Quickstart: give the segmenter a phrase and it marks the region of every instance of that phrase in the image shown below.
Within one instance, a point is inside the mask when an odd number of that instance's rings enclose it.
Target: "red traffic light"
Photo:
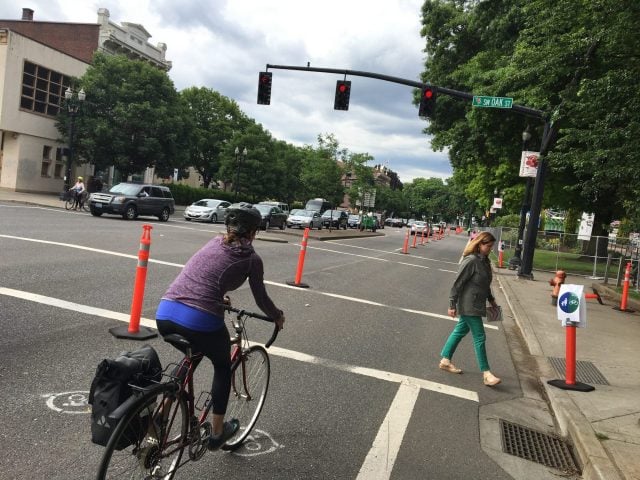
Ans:
[[[270,103],[271,92],[272,82],[272,72],[260,72],[259,75],[258,93],[257,102],[258,104],[269,105]]]
[[[422,88],[420,101],[419,108],[419,116],[428,118],[432,116],[434,112],[436,99],[436,89],[430,86],[426,86]]]
[[[339,110],[348,110],[349,105],[350,93],[351,81],[343,80],[338,80],[336,84],[335,96],[334,105],[334,109]]]

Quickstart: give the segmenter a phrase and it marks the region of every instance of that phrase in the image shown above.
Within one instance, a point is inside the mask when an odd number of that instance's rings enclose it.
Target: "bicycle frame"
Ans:
[[[185,394],[188,418],[189,416],[187,437],[177,439],[174,448],[167,437],[173,426],[178,411],[173,409],[173,418],[162,419],[163,426],[159,436],[159,441],[162,446],[163,456],[171,456],[176,450],[185,448],[189,445],[192,431],[205,423],[212,406],[210,395],[197,418],[194,379],[194,374],[196,369],[203,357],[202,353],[194,353],[189,345],[186,349],[184,356],[180,362],[174,366],[174,370],[170,377],[177,386],[174,395]],[[238,388],[235,382],[235,377],[232,377],[232,391],[239,392],[242,397],[251,400],[245,367],[245,355],[242,346],[249,343],[244,326],[244,318],[250,316],[266,320],[271,320],[265,317],[242,310],[237,310],[230,307],[225,308],[236,313],[236,319],[232,322],[236,335],[231,341],[232,346],[231,353],[231,370],[242,367],[242,388]],[[163,398],[153,417],[160,416],[165,408],[170,409],[171,404],[175,399]],[[276,326],[271,338],[266,345],[270,346],[276,339],[278,331]],[[178,467],[186,463],[184,460]]]

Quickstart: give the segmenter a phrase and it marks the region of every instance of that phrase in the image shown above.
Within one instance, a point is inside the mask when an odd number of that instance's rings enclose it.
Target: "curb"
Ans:
[[[547,378],[541,378],[552,410],[555,417],[562,436],[570,438],[581,463],[582,469],[582,479],[587,480],[622,480],[617,468],[609,458],[604,448],[596,436],[591,424],[581,412],[566,391],[557,389],[547,384]]]
[[[571,440],[582,468],[582,479],[587,480],[622,480],[617,468],[609,458],[589,421],[580,411],[567,392],[554,388],[546,383],[548,379],[541,374],[540,380],[545,392],[548,406],[552,412],[561,435]],[[545,357],[535,332],[531,327],[528,315],[507,282],[503,282],[498,274],[496,276],[504,295],[531,355],[537,358],[537,362],[541,371],[552,372],[553,368],[549,360]]]

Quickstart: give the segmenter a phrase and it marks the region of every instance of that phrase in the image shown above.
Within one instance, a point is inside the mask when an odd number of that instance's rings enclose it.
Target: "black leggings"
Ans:
[[[167,320],[156,320],[159,333],[163,336],[174,333],[178,334],[186,338],[192,346],[193,353],[201,353],[212,361],[214,372],[211,392],[212,400],[212,410],[214,414],[225,415],[231,386],[231,380],[230,337],[226,325],[213,332],[201,332],[192,330]],[[202,357],[194,359],[194,369],[197,367]],[[184,354],[185,350],[180,349]]]

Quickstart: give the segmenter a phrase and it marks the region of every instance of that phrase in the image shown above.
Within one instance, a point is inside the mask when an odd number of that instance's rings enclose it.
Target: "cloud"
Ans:
[[[333,110],[335,83],[345,75],[274,69],[271,106],[256,104],[258,74],[267,64],[316,67],[371,72],[418,82],[424,63],[424,41],[419,35],[422,0],[326,0],[319,2],[284,0],[269,2],[254,0],[216,0],[205,2],[190,0],[105,0],[101,1],[61,0],[34,0],[30,3],[36,21],[96,22],[98,8],[109,8],[111,22],[139,23],[152,35],[151,44],[163,43],[167,45],[167,58],[173,65],[170,76],[179,90],[192,86],[205,86],[235,100],[243,111],[270,131],[275,138],[297,145],[315,144],[318,134],[333,133],[343,147],[354,153],[369,153],[375,160],[397,172],[404,183],[418,177],[449,177],[453,174],[445,152],[432,152],[428,137],[422,133],[427,123],[418,117],[412,87],[364,77],[349,76],[352,86],[349,111]],[[0,7],[0,19],[21,19],[21,9],[4,3]]]

